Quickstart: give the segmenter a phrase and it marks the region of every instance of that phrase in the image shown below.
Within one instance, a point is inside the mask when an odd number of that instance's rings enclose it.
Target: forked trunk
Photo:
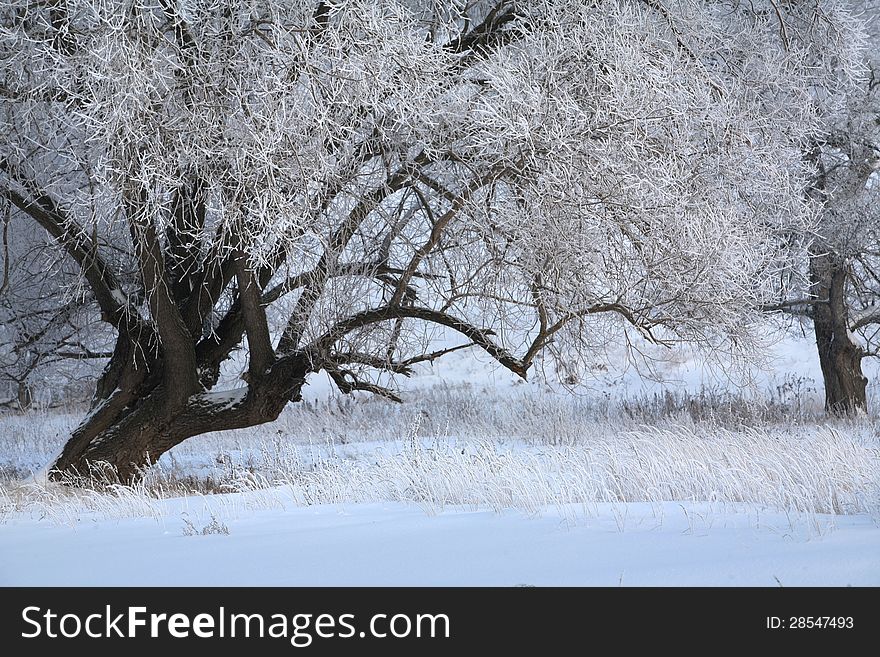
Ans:
[[[89,415],[73,433],[53,466],[50,475],[54,480],[75,482],[82,477],[130,483],[137,479],[144,469],[153,464],[166,452],[188,438],[209,432],[249,427],[273,421],[289,401],[296,398],[304,382],[306,366],[299,360],[285,360],[279,362],[259,380],[250,382],[248,387],[216,392],[203,392],[191,395],[182,404],[160,384],[148,389],[150,376],[139,390],[129,391],[117,390],[113,395],[97,404]]]

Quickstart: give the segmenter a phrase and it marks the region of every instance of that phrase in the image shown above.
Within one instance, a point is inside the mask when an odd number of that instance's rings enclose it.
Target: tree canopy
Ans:
[[[840,104],[862,68],[864,38],[859,21],[833,1],[556,0],[434,3],[426,0],[311,2],[196,0],[69,0],[41,4],[8,2],[0,12],[0,193],[10,208],[40,225],[82,274],[83,291],[117,335],[115,352],[98,386],[95,409],[71,439],[56,467],[63,470],[108,460],[124,477],[192,434],[270,421],[298,394],[308,374],[324,368],[342,391],[365,390],[396,397],[375,375],[406,374],[415,363],[441,356],[425,340],[426,326],[444,326],[524,378],[542,350],[581,364],[596,345],[642,339],[749,349],[751,321],[787,284],[791,250],[817,217],[806,188],[814,170],[803,147]],[[221,365],[247,338],[246,386],[216,392]]]

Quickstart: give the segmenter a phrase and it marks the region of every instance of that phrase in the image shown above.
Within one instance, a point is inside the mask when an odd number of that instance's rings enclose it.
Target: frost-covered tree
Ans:
[[[812,89],[812,102],[823,116],[817,133],[805,142],[805,157],[815,169],[807,191],[818,207],[818,222],[807,240],[808,249],[803,260],[806,283],[797,294],[793,288],[791,298],[776,307],[807,318],[813,327],[823,376],[827,411],[837,414],[859,413],[868,410],[867,380],[862,371],[862,359],[868,356],[880,356],[880,173],[880,56],[880,2],[850,2],[858,17],[864,20],[869,43],[860,73],[844,88],[835,88],[832,92],[818,85]],[[834,70],[838,62],[817,60],[816,64]]]
[[[362,390],[397,398],[387,381],[447,352],[429,347],[431,326],[445,327],[523,378],[545,349],[576,364],[611,340],[684,340],[715,348],[749,349],[754,310],[775,298],[789,243],[813,217],[804,190],[809,171],[800,148],[821,117],[807,98],[816,84],[829,88],[860,59],[857,23],[831,2],[677,0],[397,1],[63,0],[38,3],[7,0],[0,11],[0,194],[15,212],[38,223],[78,268],[101,317],[118,334],[114,353],[97,386],[95,407],[73,434],[55,465],[57,472],[83,471],[97,461],[109,462],[124,481],[190,435],[269,422],[299,396],[309,374],[325,369],[343,392]],[[237,388],[218,390],[222,363],[247,340],[247,370]],[[816,53],[840,64],[817,71]]]
[[[854,98],[852,113],[839,127],[831,131],[822,145],[817,147],[816,161],[819,170],[813,190],[822,205],[821,222],[811,249],[810,268],[810,293],[806,306],[813,325],[823,374],[827,409],[835,414],[867,411],[868,403],[866,393],[867,379],[862,373],[861,360],[867,356],[880,356],[880,182],[876,173],[880,165],[880,90],[873,79],[865,83],[865,93]]]

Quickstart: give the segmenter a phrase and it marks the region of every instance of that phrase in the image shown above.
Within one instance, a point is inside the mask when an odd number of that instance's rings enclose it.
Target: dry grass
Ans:
[[[880,437],[874,422],[819,424],[803,422],[795,426],[724,427],[715,422],[657,420],[657,427],[631,426],[622,420],[594,419],[577,421],[551,407],[544,417],[545,438],[498,437],[459,436],[445,431],[426,436],[425,415],[416,410],[406,425],[402,416],[388,415],[375,431],[385,439],[374,442],[339,442],[324,433],[324,439],[285,433],[291,426],[234,436],[216,436],[184,445],[148,471],[136,486],[116,486],[100,472],[91,473],[90,485],[74,489],[38,480],[0,485],[0,520],[24,515],[70,525],[86,517],[98,519],[145,517],[159,520],[171,513],[163,498],[180,497],[196,502],[204,493],[234,493],[217,496],[217,503],[228,511],[294,505],[398,501],[416,503],[432,514],[442,511],[448,504],[537,513],[549,506],[571,515],[573,509],[590,516],[598,503],[704,501],[735,505],[742,504],[800,514],[877,514],[880,509]],[[358,427],[368,437],[368,426]]]

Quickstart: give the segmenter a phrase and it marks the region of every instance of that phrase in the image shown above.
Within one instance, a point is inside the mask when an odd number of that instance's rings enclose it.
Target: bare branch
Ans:
[[[388,388],[373,383],[361,381],[351,372],[347,370],[334,370],[330,369],[328,373],[340,391],[346,394],[356,391],[363,391],[372,393],[398,403],[402,403],[402,398],[393,391]]]
[[[401,168],[376,190],[365,196],[343,221],[341,226],[334,232],[317,265],[312,276],[302,292],[289,321],[279,341],[277,350],[280,354],[296,349],[304,331],[308,315],[314,307],[324,287],[335,269],[340,252],[349,242],[360,225],[375,208],[387,197],[403,188],[410,178],[412,169],[426,162],[423,152],[411,163]]]
[[[98,254],[96,246],[73,221],[65,216],[54,204],[48,196],[30,199],[25,198],[11,188],[0,190],[1,194],[45,229],[80,267],[92,290],[106,320],[117,327],[126,326],[130,331],[139,324],[135,315],[127,311],[121,286],[108,266]],[[6,171],[1,162],[0,169]]]
[[[164,254],[153,224],[145,215],[146,209],[144,195],[142,191],[140,194],[128,194],[125,200],[128,221],[132,234],[150,309],[165,355],[164,376],[169,395],[182,404],[198,387],[196,354],[191,335],[173,298],[170,284],[167,278]]]
[[[388,306],[362,312],[334,325],[329,331],[315,340],[303,350],[311,356],[317,364],[321,362],[334,342],[355,329],[379,322],[403,318],[417,319],[445,326],[459,332],[488,353],[502,365],[522,378],[526,378],[527,368],[522,362],[505,349],[490,339],[491,331],[479,328],[445,313],[429,309],[410,306]]]
[[[872,324],[880,324],[880,307],[872,307],[853,315],[850,327],[850,331],[855,331]]]
[[[239,253],[235,259],[236,276],[238,283],[238,290],[246,328],[249,350],[249,370],[250,380],[255,380],[264,375],[274,360],[274,351],[271,344],[267,319],[264,307],[261,302],[261,293],[244,253]]]

